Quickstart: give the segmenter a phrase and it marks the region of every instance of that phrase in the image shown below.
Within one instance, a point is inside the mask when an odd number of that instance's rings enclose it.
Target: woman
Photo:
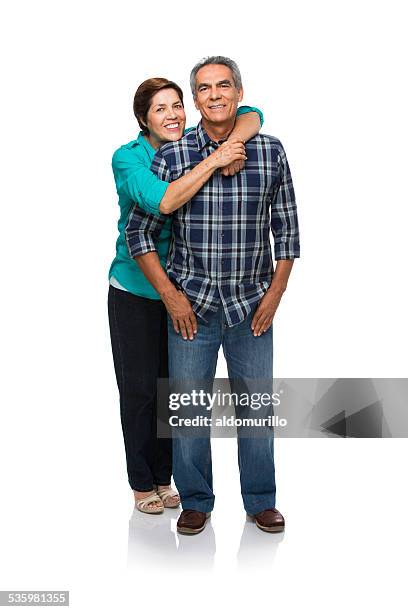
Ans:
[[[109,272],[110,285],[108,299],[109,322],[115,370],[120,396],[121,421],[124,439],[129,483],[133,490],[136,506],[140,511],[152,514],[162,513],[165,507],[177,507],[180,502],[179,496],[171,487],[171,440],[156,438],[156,392],[157,378],[167,378],[167,312],[158,294],[129,255],[124,234],[128,218],[135,204],[151,215],[169,214],[188,202],[218,168],[223,168],[223,174],[233,174],[242,167],[245,157],[244,142],[259,132],[261,113],[249,107],[239,109],[234,129],[228,140],[188,173],[170,184],[159,180],[149,169],[156,150],[165,142],[179,140],[183,135],[186,121],[182,90],[175,83],[162,78],[154,78],[143,82],[136,92],[134,99],[134,112],[142,131],[136,140],[124,145],[114,153],[112,165],[120,205],[119,234],[116,245],[116,255]],[[171,217],[169,216],[158,239],[157,248],[161,263],[165,268],[171,233]]]

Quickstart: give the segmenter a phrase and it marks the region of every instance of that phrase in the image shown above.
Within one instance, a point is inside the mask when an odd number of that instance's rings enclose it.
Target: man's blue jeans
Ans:
[[[272,390],[273,327],[259,337],[254,337],[251,327],[253,312],[242,322],[232,327],[227,327],[223,309],[221,305],[217,312],[211,315],[207,324],[198,318],[198,332],[192,341],[183,339],[181,335],[175,332],[170,317],[168,317],[169,374],[170,378],[178,381],[187,380],[213,380],[215,376],[218,352],[222,344],[230,381],[244,381],[247,389],[249,379],[269,381]],[[173,470],[175,482],[180,494],[183,508],[205,512],[212,511],[214,504],[214,495],[212,487],[212,470],[210,437],[182,437],[173,434]],[[268,434],[252,438],[238,436],[238,461],[240,473],[241,491],[245,509],[251,515],[275,506],[276,487],[275,482],[273,429]],[[259,391],[255,386],[254,392]]]

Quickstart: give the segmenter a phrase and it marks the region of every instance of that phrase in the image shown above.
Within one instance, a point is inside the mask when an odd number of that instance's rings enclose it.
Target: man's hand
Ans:
[[[282,260],[277,260],[276,267],[270,287],[260,301],[252,319],[251,326],[255,336],[259,336],[269,329],[273,321],[274,316],[278,307],[283,294],[285,292],[293,264],[294,260]]]
[[[162,299],[169,314],[172,320],[176,333],[181,333],[184,340],[188,339],[193,340],[198,328],[195,314],[191,306],[191,304],[183,292],[175,288],[172,290],[163,294],[162,295]]]
[[[275,289],[271,286],[269,289],[261,299],[252,319],[251,327],[254,336],[258,336],[267,331],[272,324],[274,316],[279,305],[282,296],[285,290],[280,289]]]

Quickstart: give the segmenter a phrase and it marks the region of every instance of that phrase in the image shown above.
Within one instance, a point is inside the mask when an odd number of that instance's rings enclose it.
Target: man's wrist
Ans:
[[[282,296],[285,291],[286,291],[287,285],[287,284],[281,281],[277,280],[273,280],[269,288],[267,293],[268,293],[275,296],[277,295]]]

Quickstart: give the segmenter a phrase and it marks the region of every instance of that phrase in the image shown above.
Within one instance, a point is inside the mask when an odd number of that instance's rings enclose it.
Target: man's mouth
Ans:
[[[178,123],[172,123],[164,126],[167,129],[172,130],[176,130],[178,129],[180,124]]]
[[[223,109],[225,105],[221,104],[215,104],[217,105],[212,105],[208,107],[212,110],[218,110]]]

